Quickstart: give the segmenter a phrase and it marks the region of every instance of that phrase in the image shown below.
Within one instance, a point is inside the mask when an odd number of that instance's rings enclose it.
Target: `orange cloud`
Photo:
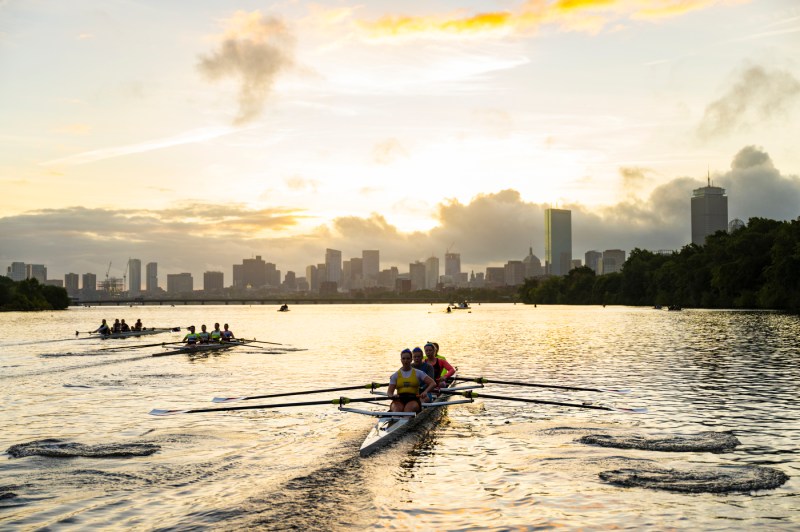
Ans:
[[[371,21],[358,21],[358,25],[370,38],[385,39],[420,37],[437,37],[521,33],[533,31],[546,24],[552,24],[566,30],[595,33],[613,21],[620,19],[656,19],[676,16],[717,5],[746,2],[750,0],[529,0],[513,11],[479,13],[471,15],[387,16]]]

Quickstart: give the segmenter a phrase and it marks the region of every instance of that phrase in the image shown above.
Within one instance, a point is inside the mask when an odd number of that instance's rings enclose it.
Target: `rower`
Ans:
[[[392,400],[390,412],[421,412],[421,397],[426,397],[436,385],[436,381],[421,370],[411,367],[412,353],[409,349],[404,349],[401,353],[402,368],[391,375],[387,393]],[[421,393],[420,385],[423,381],[427,385]]]
[[[188,332],[182,341],[188,345],[195,345],[198,340],[198,336],[195,332],[195,326],[188,326]]]
[[[224,324],[224,329],[221,333],[222,341],[225,342],[229,342],[234,341],[235,337],[232,331],[229,330],[229,326],[226,322],[226,324]]]
[[[117,333],[121,332],[121,326],[120,321],[119,319],[115,319],[115,322],[112,328],[113,333]]]
[[[141,321],[141,319],[137,319],[136,323],[134,324],[133,329],[135,331],[142,331],[143,329],[143,325]]]
[[[196,336],[198,336],[198,340],[200,344],[208,344],[210,340],[210,335],[207,331],[207,327],[204,323],[202,326],[201,324],[201,332]]]
[[[122,319],[120,325],[120,332],[129,332],[130,330],[130,326],[126,323],[124,319]]]
[[[455,368],[447,362],[447,360],[442,357],[436,355],[437,350],[434,343],[429,342],[425,344],[424,348],[426,356],[426,361],[434,368],[434,377],[438,385],[440,386],[442,382],[451,377],[455,372]]]
[[[423,350],[419,347],[415,347],[412,351],[412,367],[420,370],[425,372],[429,377],[434,378],[434,368],[423,359]],[[422,391],[425,385],[421,383],[420,387],[420,391]],[[428,396],[427,398],[429,399],[432,397]]]
[[[220,343],[222,338],[222,330],[221,332],[219,323],[215,323],[214,325],[214,329],[211,331],[210,336],[210,342],[215,343]]]
[[[102,323],[101,324],[96,330],[92,331],[94,333],[98,333],[102,335],[107,335],[111,333],[111,331],[105,319],[102,319]]]

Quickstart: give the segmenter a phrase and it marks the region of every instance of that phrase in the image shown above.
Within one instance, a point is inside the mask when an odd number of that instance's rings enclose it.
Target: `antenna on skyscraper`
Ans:
[[[710,181],[710,166],[709,164],[707,171],[707,177],[708,187],[710,187],[711,186]]]

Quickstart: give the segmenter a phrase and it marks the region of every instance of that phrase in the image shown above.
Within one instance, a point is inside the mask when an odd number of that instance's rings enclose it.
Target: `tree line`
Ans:
[[[70,300],[65,288],[41,284],[35,279],[29,279],[16,282],[7,277],[0,276],[0,311],[25,311],[48,310],[63,310],[69,306]]]
[[[800,218],[790,221],[779,221],[761,218],[751,218],[746,226],[729,233],[722,231],[708,237],[704,246],[691,244],[674,253],[665,255],[635,248],[618,273],[596,276],[593,270],[585,266],[571,270],[568,275],[541,279],[526,279],[519,291],[520,300],[530,304],[608,304],[650,306],[655,305],[703,308],[772,309],[800,312]]]

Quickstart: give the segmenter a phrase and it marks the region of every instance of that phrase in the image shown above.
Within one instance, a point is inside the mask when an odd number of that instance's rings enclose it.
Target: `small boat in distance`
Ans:
[[[449,307],[453,310],[467,310],[472,309],[467,301],[464,301],[460,303],[452,303]]]
[[[278,312],[286,312],[290,311],[290,310],[287,304],[282,304],[280,308],[279,307]]]

